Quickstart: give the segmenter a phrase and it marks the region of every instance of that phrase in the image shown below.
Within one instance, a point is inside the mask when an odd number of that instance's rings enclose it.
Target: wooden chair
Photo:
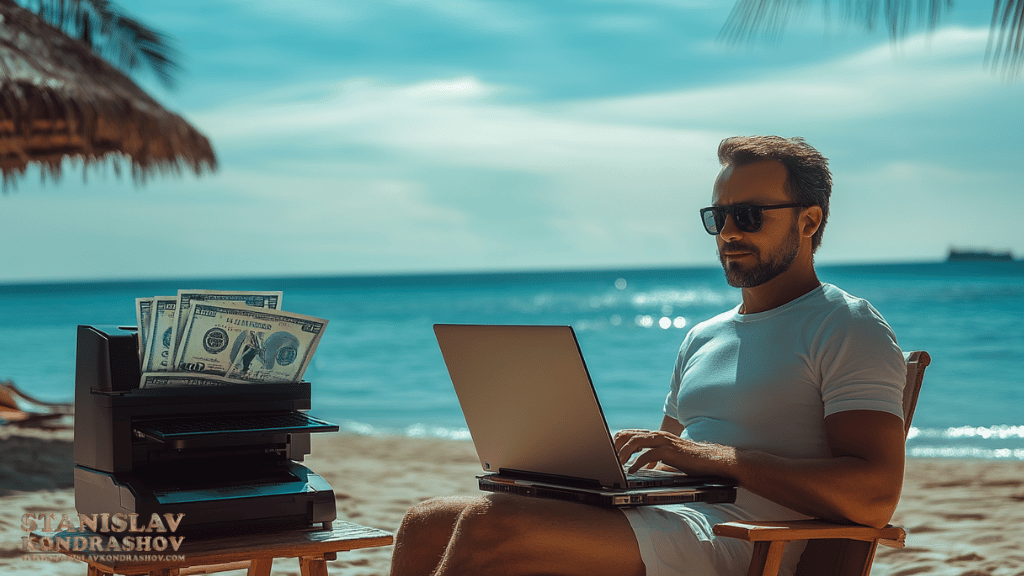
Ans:
[[[796,572],[797,576],[869,576],[876,548],[880,544],[894,548],[904,548],[906,534],[903,528],[890,525],[880,529],[858,525],[845,525],[819,520],[783,522],[730,522],[714,525],[713,532],[719,536],[737,538],[755,543],[747,576],[777,576],[785,546],[788,542],[808,540],[807,546],[800,559]],[[909,431],[925,369],[930,364],[930,356],[924,351],[903,353],[907,364],[907,378],[903,401],[905,433]]]

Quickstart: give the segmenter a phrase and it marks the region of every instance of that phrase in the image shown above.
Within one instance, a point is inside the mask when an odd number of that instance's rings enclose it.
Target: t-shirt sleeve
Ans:
[[[823,335],[826,344],[822,347],[822,396],[825,416],[850,410],[869,410],[890,413],[903,419],[903,390],[906,379],[906,364],[893,332],[874,308],[866,303],[850,308],[850,316],[834,320]]]

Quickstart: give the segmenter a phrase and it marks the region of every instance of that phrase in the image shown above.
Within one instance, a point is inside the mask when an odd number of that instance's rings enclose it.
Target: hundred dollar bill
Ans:
[[[151,327],[147,335],[147,345],[142,365],[142,372],[169,371],[171,364],[171,353],[174,335],[175,316],[177,297],[173,296],[158,296],[153,298]]]
[[[191,307],[193,302],[199,301],[223,303],[225,302],[240,303],[254,308],[280,309],[283,296],[283,291],[228,291],[206,290],[179,290],[178,294],[176,323],[174,332],[173,355],[175,365],[186,324],[190,316]]]
[[[144,360],[148,339],[148,335],[152,316],[153,297],[136,298],[136,310],[139,351],[140,361]]]
[[[280,383],[300,381],[315,351],[328,320],[293,313],[253,308],[229,303],[194,302],[181,341],[180,355],[175,371],[211,374],[249,382]]]
[[[164,372],[154,372],[152,373],[143,373],[140,382],[140,388],[175,387],[198,386],[219,386],[239,383],[220,376],[210,375],[203,375],[192,373]]]
[[[186,386],[222,386],[226,384],[246,384],[250,382],[239,382],[211,374],[196,374],[189,372],[144,372],[138,387],[143,388],[177,387]]]

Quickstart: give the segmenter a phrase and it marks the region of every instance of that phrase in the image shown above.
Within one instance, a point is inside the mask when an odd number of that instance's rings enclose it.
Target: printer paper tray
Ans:
[[[302,493],[312,491],[302,483],[293,482],[287,483],[241,486],[192,490],[163,491],[155,490],[154,494],[159,504],[163,505],[196,502],[212,503],[219,501],[247,498],[278,496],[293,496],[298,493]]]
[[[226,435],[277,433],[306,433],[339,431],[339,426],[319,419],[302,412],[294,411],[281,413],[232,415],[215,416],[166,418],[138,421],[133,424],[133,429],[144,436],[161,441],[168,441]]]

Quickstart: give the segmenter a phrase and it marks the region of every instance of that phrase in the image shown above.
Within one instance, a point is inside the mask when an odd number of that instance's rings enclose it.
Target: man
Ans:
[[[715,236],[728,283],[743,290],[739,307],[695,326],[682,342],[660,431],[624,430],[614,438],[622,463],[640,451],[631,468],[659,465],[692,473],[732,477],[740,487],[736,504],[649,506],[619,511],[566,502],[497,494],[475,497],[433,499],[411,509],[396,538],[391,576],[470,574],[653,575],[745,575],[751,545],[712,536],[711,526],[722,521],[819,517],[883,527],[898,502],[903,473],[904,443],[901,402],[906,367],[892,332],[871,305],[817,279],[812,261],[828,216],[831,177],[825,158],[801,139],[751,137],[725,139],[718,149],[723,168],[714,185],[711,207],[700,211],[706,230]],[[782,572],[793,571],[801,547],[789,547]]]

